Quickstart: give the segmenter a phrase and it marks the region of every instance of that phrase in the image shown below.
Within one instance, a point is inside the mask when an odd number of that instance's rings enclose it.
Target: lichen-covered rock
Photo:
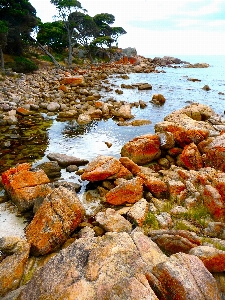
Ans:
[[[216,221],[220,221],[225,222],[225,203],[222,198],[218,190],[212,186],[207,184],[206,186],[205,184],[204,190],[202,194],[204,204],[208,209],[213,216],[213,217]]]
[[[197,147],[194,143],[190,143],[190,144],[185,146],[184,149],[179,157],[179,160],[184,167],[190,170],[198,170],[203,167],[203,162],[202,157]]]
[[[173,134],[175,142],[181,147],[183,147],[193,142],[197,144],[207,138],[209,134],[209,129],[205,128],[205,124],[200,125],[199,127],[198,121],[196,121],[188,117],[188,116],[184,114],[178,117],[174,120],[161,122],[155,125],[155,129],[156,133],[169,132]]]
[[[214,138],[210,138],[206,140],[201,142],[198,147],[199,147],[200,151],[202,154],[205,167],[212,167],[221,171],[225,172],[225,133],[222,134]]]
[[[154,267],[152,272],[155,277],[161,282],[163,288],[167,291],[166,298],[167,299],[175,300],[180,299],[186,300],[187,299],[193,300],[197,299],[202,300],[221,300],[219,292],[216,281],[209,271],[206,268],[200,259],[195,256],[183,253],[178,253],[172,255],[167,261],[160,263]]]
[[[26,263],[28,259],[30,250],[30,245],[25,240],[15,237],[1,237],[0,240],[0,297],[4,296],[9,292],[18,288],[20,284],[24,271]]]
[[[175,142],[180,146],[183,147],[193,142],[193,143],[197,144],[202,141],[208,138],[210,131],[214,131],[213,125],[205,121],[215,114],[212,109],[205,105],[199,104],[193,104],[182,109],[176,111],[170,114],[164,118],[164,122],[157,123],[155,126],[155,133],[169,132],[173,134]]]
[[[127,214],[128,219],[139,226],[142,227],[146,218],[148,212],[149,204],[144,198],[142,198],[131,207]]]
[[[76,195],[76,194],[63,187],[55,188],[52,193],[47,196],[38,210],[30,224],[27,226],[25,231],[27,240],[31,245],[31,253],[37,256],[46,254],[52,252],[61,246],[67,239],[73,230],[77,227],[84,217],[85,211],[83,206]]]
[[[124,145],[121,150],[121,156],[124,157],[124,156],[129,158],[134,162],[139,165],[147,164],[155,159],[159,158],[161,154],[160,145],[160,141],[158,135],[144,135],[135,138]]]
[[[33,206],[36,198],[44,198],[52,189],[46,184],[51,182],[43,170],[37,170],[31,171],[31,165],[27,163],[23,163],[25,164],[21,164],[2,173],[2,183],[9,196],[13,202],[17,205],[20,211],[25,211],[31,209]]]
[[[110,204],[116,205],[120,205],[126,203],[134,203],[141,199],[143,195],[143,181],[140,177],[136,177],[130,180],[125,180],[123,181],[118,185],[114,188],[109,191],[106,195],[106,202]]]
[[[127,157],[121,157],[119,160],[123,165],[126,168],[134,175],[137,175],[140,171],[141,170],[140,167],[141,166],[139,166],[130,159]]]
[[[189,251],[189,254],[197,256],[204,264],[207,269],[211,272],[224,272],[225,270],[225,251],[220,250],[210,246],[199,246],[194,248]]]
[[[69,85],[75,86],[84,84],[84,77],[81,75],[78,75],[74,76],[70,76],[66,77],[61,80],[60,84]]]
[[[168,186],[169,196],[171,200],[176,199],[180,197],[181,193],[186,191],[186,188],[185,183],[184,183],[180,180],[168,179],[167,184]]]
[[[45,173],[41,170],[39,171],[41,172],[34,172],[30,171],[31,167],[32,166],[28,163],[24,163],[16,166],[17,167],[11,168],[3,173],[2,174],[2,183],[6,191],[10,193],[10,192],[20,188],[38,185],[38,184],[49,183],[49,180]]]
[[[50,185],[46,184],[41,184],[35,186],[20,188],[21,189],[16,189],[14,193],[11,193],[11,198],[14,203],[18,208],[20,212],[24,212],[29,210],[33,208],[37,200],[38,201],[43,201],[46,196],[53,191]]]
[[[165,252],[169,254],[174,254],[180,252],[188,253],[191,249],[200,245],[200,240],[194,233],[183,230],[153,230],[148,233],[148,234],[157,245]]]
[[[157,198],[167,198],[168,196],[168,188],[166,183],[159,178],[157,177],[152,176],[154,175],[144,173],[142,168],[142,172],[139,173],[139,177],[141,177],[142,178],[144,182],[144,186]]]
[[[94,238],[81,238],[76,240],[68,247],[62,250],[45,264],[43,267],[36,271],[33,277],[21,292],[18,299],[23,300],[29,300],[33,299],[37,300],[53,298],[54,299],[94,300],[113,299],[123,300],[124,299],[142,299],[157,300],[157,297],[151,288],[145,276],[154,266],[154,265],[167,259],[153,242],[141,232],[136,234],[133,239],[128,233],[124,233],[109,232],[102,237]]]
[[[119,178],[124,178],[128,179],[133,177],[132,173],[126,168],[122,165],[120,161],[113,157],[109,156],[98,156],[98,157],[89,163],[84,170],[84,172],[81,176],[82,181],[83,180],[94,181],[98,181],[108,179],[113,177],[114,179]]]
[[[104,228],[105,231],[110,232],[131,232],[132,228],[132,224],[128,221],[122,216],[117,212],[113,209],[109,208],[104,212],[98,212],[95,218],[96,220],[100,225],[100,226]]]

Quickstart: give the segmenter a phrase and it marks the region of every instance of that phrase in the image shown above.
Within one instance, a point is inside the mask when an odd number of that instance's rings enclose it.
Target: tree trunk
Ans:
[[[67,32],[68,30],[68,67],[70,68],[72,64],[72,45],[71,36],[69,28],[68,28]]]
[[[33,42],[37,45],[38,45],[39,49],[40,47],[41,49],[45,54],[49,56],[57,68],[62,68],[64,67],[60,65],[56,60],[52,54],[50,54],[48,50],[37,41],[33,38],[31,36],[30,38],[32,41]]]
[[[0,48],[0,56],[1,64],[1,68],[4,72],[4,57],[3,52],[1,46]]]
[[[45,49],[45,47],[41,45],[41,44],[37,42],[37,44],[46,54],[47,55],[51,58],[56,67],[61,68],[63,67],[56,61],[56,60],[53,55],[49,53],[47,49]]]

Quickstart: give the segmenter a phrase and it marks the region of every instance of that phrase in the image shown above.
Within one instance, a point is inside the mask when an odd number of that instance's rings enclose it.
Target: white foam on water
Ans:
[[[18,216],[18,211],[16,207],[12,204],[8,202],[4,202],[6,203],[0,203],[0,238],[9,236],[25,238],[25,234],[24,229],[25,228],[27,224],[24,218],[20,216]]]

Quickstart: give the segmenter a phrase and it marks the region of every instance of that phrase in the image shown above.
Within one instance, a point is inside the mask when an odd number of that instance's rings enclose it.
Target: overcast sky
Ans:
[[[218,54],[225,54],[225,0],[134,0],[80,0],[81,5],[87,10],[90,16],[100,13],[109,13],[114,15],[116,20],[113,26],[122,26],[128,33],[119,38],[119,47],[125,48],[128,47],[136,47],[138,54],[149,56],[156,55],[160,56],[165,55],[190,55],[195,54],[199,55]],[[49,22],[53,21],[53,17],[56,13],[55,7],[50,4],[50,0],[30,0],[30,2],[35,8],[37,12],[37,16],[41,18],[42,22]]]

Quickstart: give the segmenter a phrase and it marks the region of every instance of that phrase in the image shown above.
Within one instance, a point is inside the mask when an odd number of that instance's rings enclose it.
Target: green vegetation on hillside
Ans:
[[[78,62],[79,58],[74,53],[74,49],[77,48],[77,53],[82,52],[82,56],[88,58],[91,62],[101,54],[111,51],[112,46],[117,44],[118,37],[127,32],[121,27],[114,27],[112,26],[115,21],[115,17],[111,14],[105,13],[99,13],[93,17],[87,14],[87,10],[83,8],[80,2],[76,0],[50,0],[56,7],[58,13],[56,21],[43,23],[36,15],[36,10],[28,0],[0,0],[0,52],[1,68],[4,69],[4,55],[8,54],[15,58],[14,63],[6,64],[6,67],[11,67],[14,71],[29,72],[36,69],[35,63],[32,59],[31,55],[27,56],[28,51],[32,45],[40,49],[57,65],[58,63],[55,58],[58,54],[63,55],[66,60],[69,67],[72,65],[73,60]]]

